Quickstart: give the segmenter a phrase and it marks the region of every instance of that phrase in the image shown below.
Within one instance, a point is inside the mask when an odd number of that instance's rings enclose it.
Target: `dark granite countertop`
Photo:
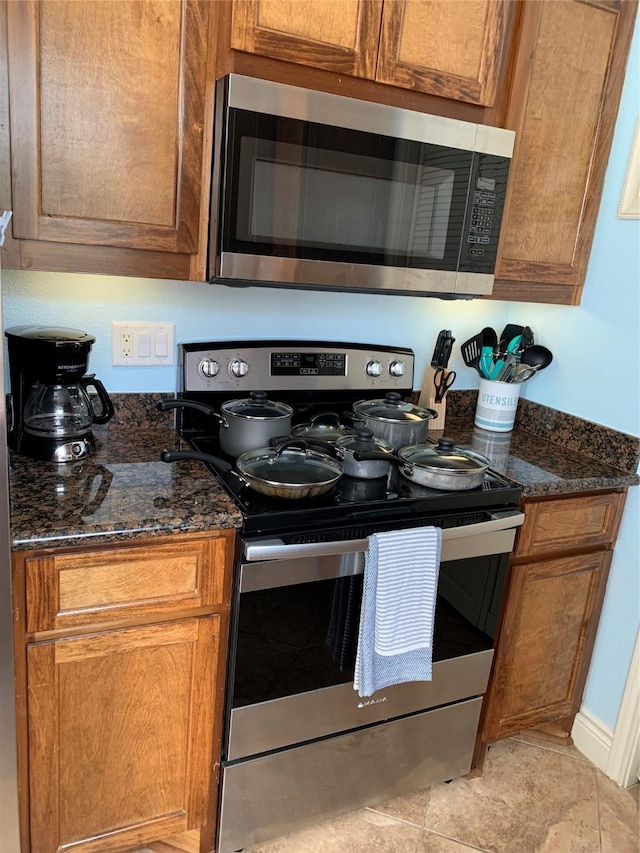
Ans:
[[[240,527],[243,519],[236,506],[203,465],[198,462],[163,463],[160,459],[161,449],[182,446],[168,416],[154,411],[151,404],[142,425],[136,413],[117,407],[118,394],[113,396],[117,414],[107,426],[95,426],[96,454],[83,462],[61,465],[33,460],[11,453],[9,475],[12,548],[16,550],[92,544],[100,545],[139,537]],[[165,395],[144,395],[153,402]]]
[[[169,415],[156,412],[155,403],[165,395],[113,395],[117,414],[108,425],[95,428],[96,454],[87,461],[65,465],[30,460],[12,453],[9,470],[12,544],[16,550],[95,543],[99,545],[138,537],[239,527],[243,521],[237,508],[201,462],[162,463],[158,457],[163,448],[181,446]],[[637,485],[640,479],[636,472],[640,455],[640,440],[521,399],[515,429],[510,433],[490,433],[473,427],[476,391],[450,392],[444,433],[461,445],[471,447],[489,457],[495,469],[523,487],[524,497],[590,492]]]

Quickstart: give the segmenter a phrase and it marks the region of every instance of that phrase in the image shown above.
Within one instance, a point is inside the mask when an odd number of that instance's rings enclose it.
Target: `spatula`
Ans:
[[[464,361],[467,366],[472,367],[482,376],[479,367],[483,337],[482,331],[461,344],[461,353]]]

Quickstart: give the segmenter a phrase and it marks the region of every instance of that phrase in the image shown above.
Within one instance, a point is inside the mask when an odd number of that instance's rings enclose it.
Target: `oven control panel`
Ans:
[[[288,342],[284,341],[260,342],[223,342],[196,344],[180,344],[180,355],[182,392],[235,392],[243,390],[320,391],[406,391],[413,391],[414,355],[410,349],[331,342]]]

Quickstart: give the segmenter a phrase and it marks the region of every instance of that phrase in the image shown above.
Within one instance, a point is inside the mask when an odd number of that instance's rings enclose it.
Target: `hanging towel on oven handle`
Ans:
[[[373,534],[368,539],[368,550],[365,556],[364,583],[354,681],[354,687],[362,697],[370,696],[377,691],[391,685],[409,681],[432,680],[433,631],[442,539],[442,529],[434,527],[421,527]]]

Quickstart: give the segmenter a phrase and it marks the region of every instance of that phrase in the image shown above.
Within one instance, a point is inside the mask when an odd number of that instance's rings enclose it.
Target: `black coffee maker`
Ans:
[[[10,426],[8,436],[9,446],[18,453],[33,458],[58,462],[71,462],[88,456],[94,451],[94,440],[91,429],[93,423],[104,424],[114,415],[113,405],[102,383],[93,376],[86,374],[89,352],[96,338],[79,330],[42,326],[23,326],[7,329],[8,349],[11,393],[9,399]],[[97,413],[86,389],[93,389],[100,404]]]

